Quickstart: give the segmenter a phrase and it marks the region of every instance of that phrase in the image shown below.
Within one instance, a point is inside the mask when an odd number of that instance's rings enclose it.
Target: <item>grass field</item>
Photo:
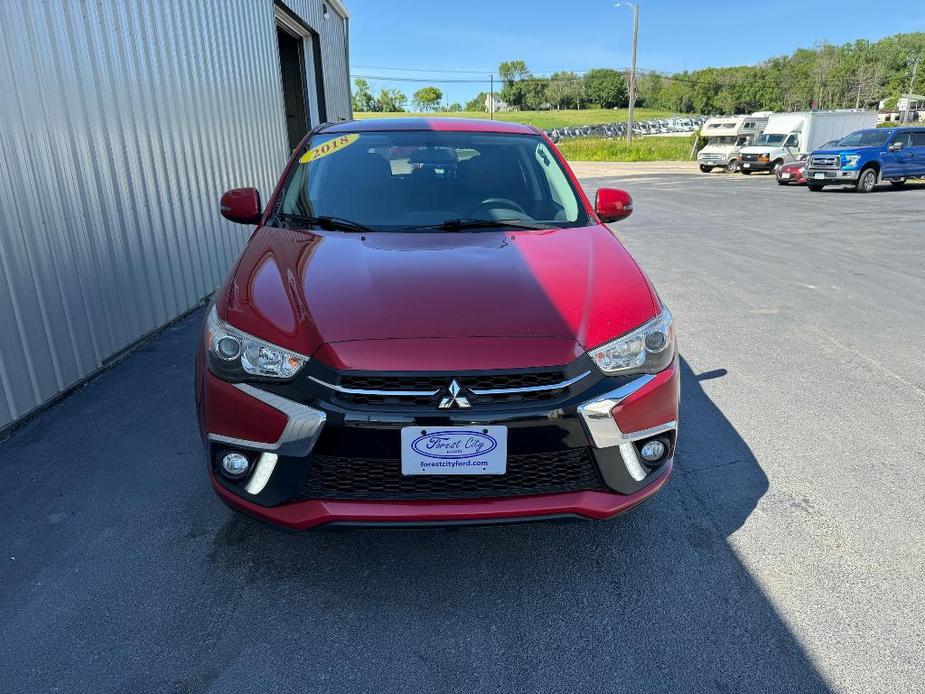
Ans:
[[[690,159],[692,143],[688,137],[669,137],[648,136],[635,139],[631,146],[623,139],[585,138],[577,138],[562,140],[557,145],[566,159],[573,161],[603,161],[626,162],[653,161],[686,161]]]
[[[627,109],[587,109],[582,110],[511,111],[494,113],[496,120],[526,123],[546,130],[561,126],[573,126],[621,122],[627,120]],[[381,117],[445,117],[488,118],[488,114],[483,112],[445,112],[411,113],[399,112],[391,113],[369,112],[355,112],[354,117],[358,119]],[[637,108],[634,112],[634,119],[638,121],[672,116],[670,112],[653,109]]]

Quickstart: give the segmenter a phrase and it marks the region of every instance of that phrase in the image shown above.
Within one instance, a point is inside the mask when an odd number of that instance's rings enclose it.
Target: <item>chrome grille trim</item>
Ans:
[[[411,397],[436,396],[440,389],[429,391],[423,391],[401,390],[397,391],[361,389],[349,388],[329,383],[310,375],[309,379],[325,387],[338,392],[350,395],[370,395],[391,397],[392,396],[407,396]]]
[[[570,379],[557,383],[538,386],[532,386],[515,388],[495,389],[471,389],[470,392],[475,395],[499,395],[540,392],[556,390],[566,388],[590,375],[592,371],[588,370],[583,373]]]
[[[350,388],[330,383],[313,376],[308,376],[310,380],[334,391],[349,395],[367,395],[389,397],[425,397],[436,396],[441,389],[424,391],[418,390],[377,390]],[[590,375],[592,370],[588,370],[567,380],[551,384],[513,388],[491,389],[468,389],[474,396],[487,396],[543,392],[563,389],[569,387]],[[463,377],[457,380],[465,381]]]
[[[809,167],[823,169],[838,169],[841,164],[839,155],[822,155],[818,156],[811,156],[809,159]]]

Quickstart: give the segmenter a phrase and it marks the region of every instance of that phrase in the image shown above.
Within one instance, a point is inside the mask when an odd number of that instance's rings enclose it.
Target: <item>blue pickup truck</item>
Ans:
[[[907,127],[903,128],[883,128],[858,130],[841,139],[836,146],[814,151],[808,158],[805,175],[809,190],[818,191],[828,185],[853,185],[858,192],[870,193],[879,182],[888,181],[895,187],[900,187],[910,178],[925,178],[925,127]]]

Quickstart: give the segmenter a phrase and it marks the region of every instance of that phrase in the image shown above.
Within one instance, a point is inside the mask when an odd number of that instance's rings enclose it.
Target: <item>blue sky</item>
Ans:
[[[409,94],[430,82],[443,89],[448,102],[464,102],[488,86],[488,75],[502,60],[523,59],[537,75],[560,69],[582,70],[594,67],[622,67],[630,64],[632,25],[632,11],[626,7],[614,8],[614,0],[533,0],[529,2],[502,0],[445,0],[434,2],[407,0],[344,0],[351,14],[350,47],[352,74],[428,80],[424,83],[371,79],[374,88],[397,87]],[[874,39],[900,32],[925,31],[925,4],[915,0],[880,6],[870,0],[837,0],[738,2],[723,0],[700,2],[669,0],[641,0],[638,67],[669,72],[712,66],[750,64],[823,41],[843,43],[860,38]],[[419,72],[427,70],[479,70],[481,74]],[[484,79],[484,84],[443,82],[449,79]],[[381,68],[414,68],[414,72]]]

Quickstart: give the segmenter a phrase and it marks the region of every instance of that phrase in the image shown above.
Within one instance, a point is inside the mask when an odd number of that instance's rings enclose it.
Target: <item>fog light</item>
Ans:
[[[221,464],[222,472],[228,477],[234,479],[240,478],[248,472],[250,466],[250,462],[247,457],[240,453],[233,452],[225,454],[221,460]]]
[[[654,439],[645,443],[641,448],[640,453],[644,460],[651,463],[656,461],[663,457],[667,450],[667,448],[664,442],[658,439]]]

